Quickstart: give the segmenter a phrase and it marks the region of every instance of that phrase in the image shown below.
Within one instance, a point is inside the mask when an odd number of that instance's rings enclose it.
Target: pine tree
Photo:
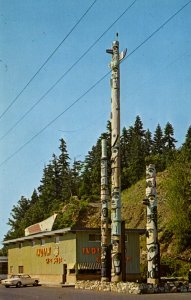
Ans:
[[[9,218],[8,223],[8,224],[11,228],[5,237],[5,239],[9,239],[19,237],[24,235],[25,223],[24,226],[22,221],[23,221],[26,213],[30,207],[30,200],[23,196],[22,196],[18,202],[17,206],[14,205],[11,214],[11,218]]]
[[[129,168],[130,158],[130,152],[131,144],[133,136],[133,127],[131,127],[128,129],[125,128],[125,126],[122,130],[122,133],[120,141],[121,145],[121,188],[122,190],[130,186],[128,168]]]
[[[35,204],[39,201],[39,197],[36,189],[35,188],[32,194],[30,202],[31,206]]]
[[[82,177],[80,191],[80,196],[84,195],[84,198],[88,198],[92,201],[96,200],[94,201],[100,200],[100,196],[101,172],[101,141],[102,139],[106,139],[107,143],[107,147],[108,167],[108,180],[110,184],[111,170],[111,163],[110,159],[111,155],[111,124],[109,120],[107,123],[107,131],[101,134],[96,143],[88,153],[88,154],[85,158],[83,165]]]
[[[128,161],[129,161],[128,171],[128,175],[130,184],[133,184],[143,177],[145,173],[145,146],[144,142],[145,138],[145,131],[143,128],[143,124],[140,117],[138,116],[137,116],[133,127],[132,134],[129,144],[129,157]]]
[[[61,201],[62,184],[61,173],[61,169],[59,161],[56,155],[54,154],[53,153],[53,158],[51,162],[52,172],[52,178],[51,182],[52,188],[52,197],[55,200],[59,200]]]
[[[71,181],[70,174],[69,161],[70,159],[67,150],[66,141],[65,143],[64,139],[60,139],[60,144],[59,148],[61,153],[60,154],[58,159],[59,169],[60,167],[61,183],[61,197],[63,200],[64,201],[69,199],[72,193],[71,190]]]
[[[182,148],[182,153],[184,154],[185,160],[190,161],[191,161],[191,125],[188,129],[186,136],[186,138]]]
[[[152,150],[152,154],[162,154],[164,150],[164,139],[162,130],[160,124],[158,124],[154,133],[153,142]]]
[[[174,129],[172,125],[168,122],[167,123],[164,129],[164,136],[163,140],[164,144],[164,148],[168,151],[168,150],[172,150],[175,149],[175,143],[177,142],[175,138],[174,137]]]
[[[38,189],[39,193],[39,208],[42,220],[48,217],[50,212],[50,208],[51,208],[53,203],[56,199],[55,198],[55,187],[53,179],[54,177],[54,173],[53,166],[50,161],[50,163],[44,168],[43,173],[43,175],[41,180],[41,184]]]
[[[98,200],[99,198],[100,191],[101,171],[101,138],[99,138],[95,146],[93,146],[91,151],[88,152],[88,154],[85,159],[84,164],[84,168],[82,178],[83,176],[83,186],[81,192],[83,191],[84,194],[89,196],[93,199]]]
[[[152,150],[152,144],[153,146],[152,138],[152,134],[148,128],[147,131],[145,133],[144,143],[145,147],[145,156],[149,156],[151,154]]]
[[[81,179],[81,174],[83,166],[82,162],[78,160],[74,160],[73,165],[71,169],[71,190],[72,196],[80,196],[80,188],[82,177]]]
[[[134,130],[134,134],[141,137],[142,138],[143,138],[145,134],[145,130],[143,128],[143,124],[139,115],[137,116],[136,117],[133,129]]]

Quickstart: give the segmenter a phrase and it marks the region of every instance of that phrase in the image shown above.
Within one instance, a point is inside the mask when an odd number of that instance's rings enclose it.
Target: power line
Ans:
[[[64,72],[64,73],[48,90],[31,106],[20,118],[0,139],[1,142],[13,129],[14,129],[40,102],[50,93],[65,76],[82,60],[90,51],[100,40],[119,20],[135,3],[138,0],[134,0],[122,13],[97,39],[96,41],[92,43],[86,51],[74,62],[68,70]]]
[[[50,126],[66,112],[78,102],[83,98],[92,90],[105,78],[109,75],[110,71],[107,73],[102,77],[85,92],[70,105],[62,112],[51,121],[36,134],[24,144],[20,147],[11,155],[0,164],[0,167],[6,162],[9,160],[18,153],[26,146],[31,142],[43,132]]]
[[[97,81],[87,90],[78,98],[62,112],[51,121],[36,134],[34,136],[21,146],[12,154],[0,164],[0,167],[5,163],[8,161],[18,153],[31,142],[43,132],[50,126],[66,112],[83,98],[91,91],[101,82],[112,72],[110,71],[109,71]],[[188,2],[183,6],[176,12],[170,17],[150,35],[133,50],[132,51],[127,57],[129,57],[134,54],[137,50],[147,42],[158,32],[165,26],[177,15],[189,4],[191,3],[191,0]]]
[[[3,112],[0,116],[0,119],[5,115],[12,106],[18,99],[25,90],[33,80],[47,63],[61,46],[66,40],[74,30],[79,24],[82,20],[87,14],[96,2],[98,0],[94,0],[94,1],[80,18],[60,43],[48,57],[45,61],[36,72],[22,89]]]
[[[188,2],[177,11],[170,17],[160,26],[153,32],[141,43],[128,55],[122,60],[122,62],[126,60],[129,57],[135,52],[149,40],[159,31],[166,25],[177,15],[187,6],[191,3],[191,0]]]

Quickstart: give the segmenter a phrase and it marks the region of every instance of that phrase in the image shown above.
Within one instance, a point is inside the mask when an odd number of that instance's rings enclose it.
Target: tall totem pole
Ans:
[[[111,281],[116,282],[120,281],[122,278],[122,272],[121,249],[121,179],[120,156],[120,61],[125,57],[127,49],[119,54],[119,43],[117,39],[112,45],[112,49],[107,49],[106,52],[112,55],[112,60],[110,64],[110,67],[112,71],[111,82],[111,140],[111,166],[112,172],[111,181],[112,185],[111,189],[111,245],[112,247],[111,252],[112,264],[111,277]]]
[[[110,259],[111,261],[110,254],[110,241],[109,220],[108,208],[109,198],[108,177],[108,173],[107,168],[108,170],[107,161],[107,147],[106,140],[102,138],[102,146],[101,167],[101,280],[104,281],[109,281],[110,279],[110,266],[111,268]]]
[[[156,173],[155,166],[151,164],[147,166],[146,167],[146,199],[143,200],[143,202],[147,207],[147,217],[146,232],[147,240],[146,238],[147,252],[147,259],[148,267],[147,282],[149,283],[158,284],[160,279],[160,274],[159,270],[160,266],[160,255],[158,239],[157,222],[157,204],[156,181]]]

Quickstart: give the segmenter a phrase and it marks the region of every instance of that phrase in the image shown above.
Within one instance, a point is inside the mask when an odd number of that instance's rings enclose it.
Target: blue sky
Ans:
[[[49,89],[112,24],[134,0],[97,0],[91,9],[39,73],[0,120],[0,241],[9,228],[6,224],[12,209],[22,195],[30,197],[34,189],[39,186],[44,165],[48,163],[53,153],[58,154],[59,138],[65,138],[71,160],[82,159],[96,142],[100,134],[105,130],[107,121],[110,117],[110,92],[109,75],[72,107],[17,153],[15,152],[66,109],[109,71],[108,65],[112,57],[104,51],[110,47],[118,31],[121,51],[127,47],[129,54],[146,39],[170,17],[190,0],[137,0],[132,6],[82,59],[12,131],[3,138],[6,133]],[[191,2],[186,7],[131,55],[121,65],[121,127],[133,125],[136,116],[140,115],[145,129],[149,128],[153,133],[158,123],[163,128],[168,121],[173,125],[179,147],[184,141],[187,130],[190,125],[191,66]],[[93,2],[93,0],[0,0],[0,115],[2,114],[44,62],[60,43]],[[15,156],[7,160],[14,152]]]

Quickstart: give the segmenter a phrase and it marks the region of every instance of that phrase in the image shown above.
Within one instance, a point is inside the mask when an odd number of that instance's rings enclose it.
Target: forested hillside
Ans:
[[[159,237],[161,244],[161,250],[171,256],[180,256],[183,251],[185,255],[190,253],[191,247],[191,213],[191,126],[189,127],[185,137],[185,141],[179,149],[176,149],[176,141],[172,124],[167,123],[163,130],[158,123],[153,135],[149,129],[145,130],[142,123],[141,118],[137,116],[133,125],[128,128],[123,127],[121,137],[121,160],[122,210],[122,216],[126,223],[126,227],[140,228],[144,228],[146,223],[146,209],[142,203],[145,196],[145,170],[146,164],[154,163],[156,167],[157,175],[158,212],[159,216]],[[17,238],[24,235],[24,229],[30,225],[42,221],[57,211],[58,215],[53,229],[57,229],[70,226],[98,226],[100,219],[99,207],[100,197],[100,170],[101,148],[101,140],[104,136],[108,143],[108,157],[110,157],[110,122],[108,122],[106,132],[99,137],[96,143],[88,153],[83,161],[76,160],[71,163],[64,138],[60,140],[58,155],[54,154],[43,170],[43,175],[38,187],[34,187],[34,192],[28,200],[24,195],[18,201],[17,205],[13,207],[8,223],[11,229],[6,235],[5,239]],[[109,179],[111,172],[110,161],[109,163]]]

